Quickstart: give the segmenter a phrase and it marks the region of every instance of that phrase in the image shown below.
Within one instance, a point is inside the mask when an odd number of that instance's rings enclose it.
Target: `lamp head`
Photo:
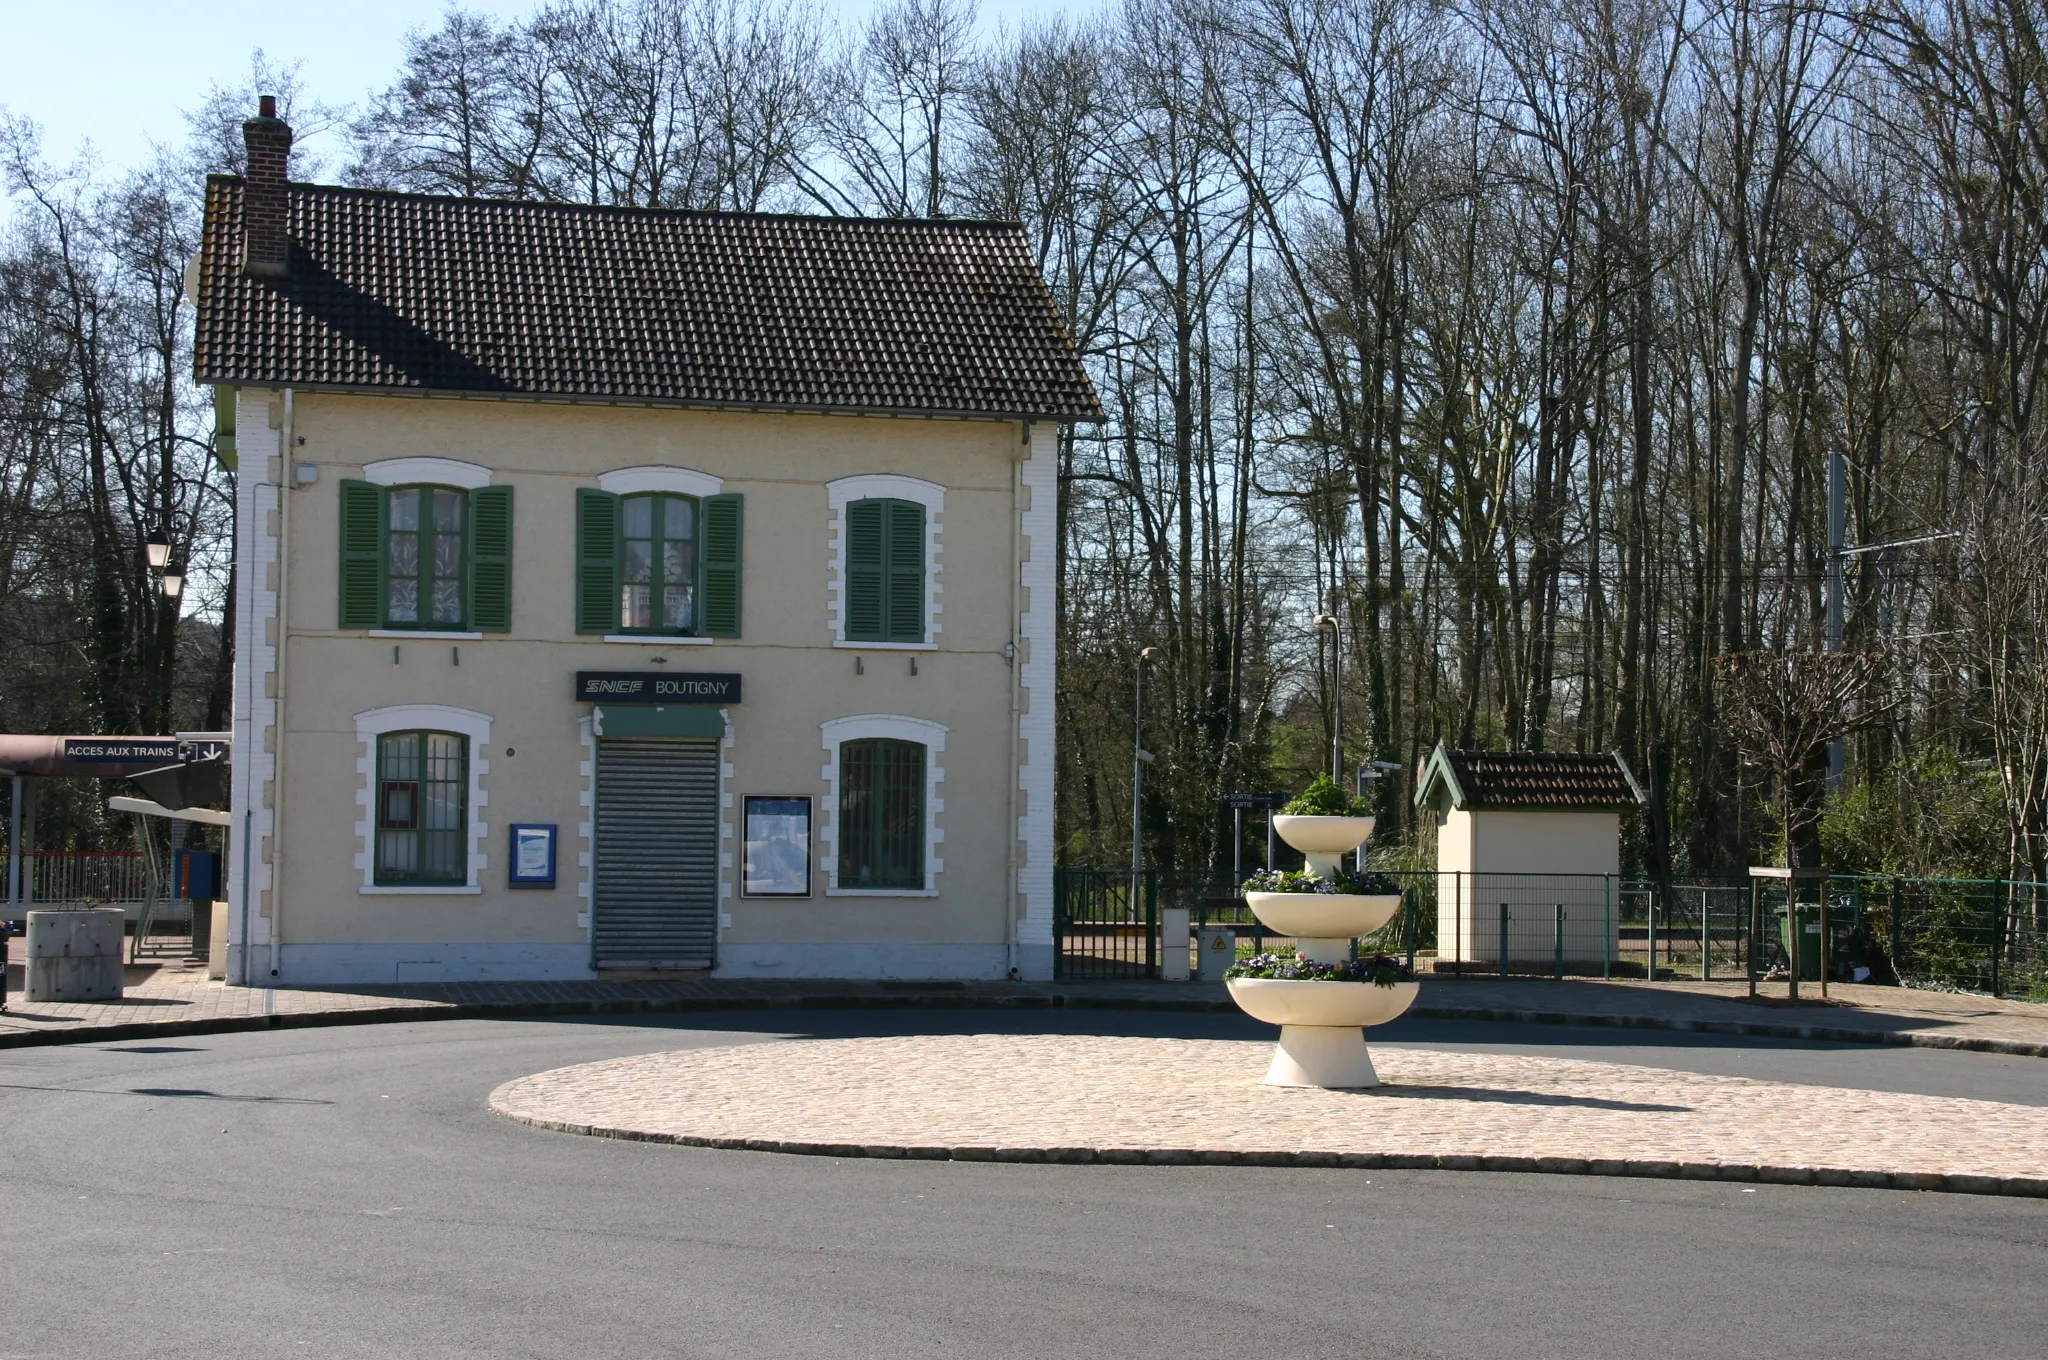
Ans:
[[[170,545],[167,534],[161,530],[154,530],[145,538],[144,543],[148,566],[152,569],[163,569],[168,562]]]

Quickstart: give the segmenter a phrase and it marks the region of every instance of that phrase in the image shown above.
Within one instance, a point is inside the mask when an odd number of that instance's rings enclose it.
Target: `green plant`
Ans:
[[[1262,953],[1243,960],[1225,971],[1226,979],[1247,978],[1364,983],[1390,988],[1401,982],[1414,980],[1414,973],[1398,960],[1383,954],[1363,957],[1343,963],[1327,964],[1305,959],[1297,953]]]
[[[1352,895],[1398,895],[1403,891],[1399,882],[1387,874],[1370,871],[1351,871],[1339,866],[1329,880],[1304,871],[1260,870],[1241,884],[1242,892],[1347,894]]]
[[[1968,762],[1952,750],[1932,745],[1912,750],[1831,802],[1819,823],[1827,863],[1836,871],[1921,878],[1997,879],[2006,876],[2009,866],[2001,786],[1995,769]]]
[[[1299,795],[1282,809],[1282,815],[1297,816],[1360,816],[1371,815],[1366,801],[1346,795],[1327,774],[1321,774]]]

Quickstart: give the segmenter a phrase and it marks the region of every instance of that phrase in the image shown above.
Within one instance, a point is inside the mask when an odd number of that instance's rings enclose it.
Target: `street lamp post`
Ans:
[[[1142,871],[1142,793],[1145,767],[1154,760],[1153,754],[1145,749],[1143,741],[1143,704],[1145,665],[1157,656],[1158,648],[1147,647],[1140,650],[1137,667],[1134,708],[1134,775],[1132,807],[1131,869],[1134,877]]]

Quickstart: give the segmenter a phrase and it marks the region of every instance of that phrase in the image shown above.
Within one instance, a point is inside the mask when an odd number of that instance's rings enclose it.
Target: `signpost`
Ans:
[[[1247,809],[1262,809],[1267,812],[1266,849],[1266,869],[1271,870],[1274,862],[1274,836],[1272,818],[1289,800],[1285,793],[1230,792],[1222,795],[1220,801],[1222,806],[1233,811],[1235,832],[1233,844],[1233,870],[1236,883],[1242,883],[1242,845],[1244,814]]]
[[[678,705],[685,704],[735,704],[741,702],[742,676],[732,673],[716,673],[641,671],[580,671],[576,673],[576,701],[585,703]]]

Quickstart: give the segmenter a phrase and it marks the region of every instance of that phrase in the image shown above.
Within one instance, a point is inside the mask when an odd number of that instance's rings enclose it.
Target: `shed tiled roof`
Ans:
[[[1439,746],[1432,756],[1418,790],[1418,803],[1436,803],[1439,789],[1453,807],[1462,809],[1597,810],[1634,808],[1643,799],[1630,771],[1617,753],[1591,754],[1551,752],[1493,752],[1462,750]]]
[[[1002,223],[671,211],[465,199],[304,184],[289,185],[290,275],[273,282],[241,271],[243,180],[209,177],[197,293],[196,376],[200,382],[374,391],[467,393],[731,407],[1084,421],[1101,419],[1100,407],[1043,282],[1021,226]]]

